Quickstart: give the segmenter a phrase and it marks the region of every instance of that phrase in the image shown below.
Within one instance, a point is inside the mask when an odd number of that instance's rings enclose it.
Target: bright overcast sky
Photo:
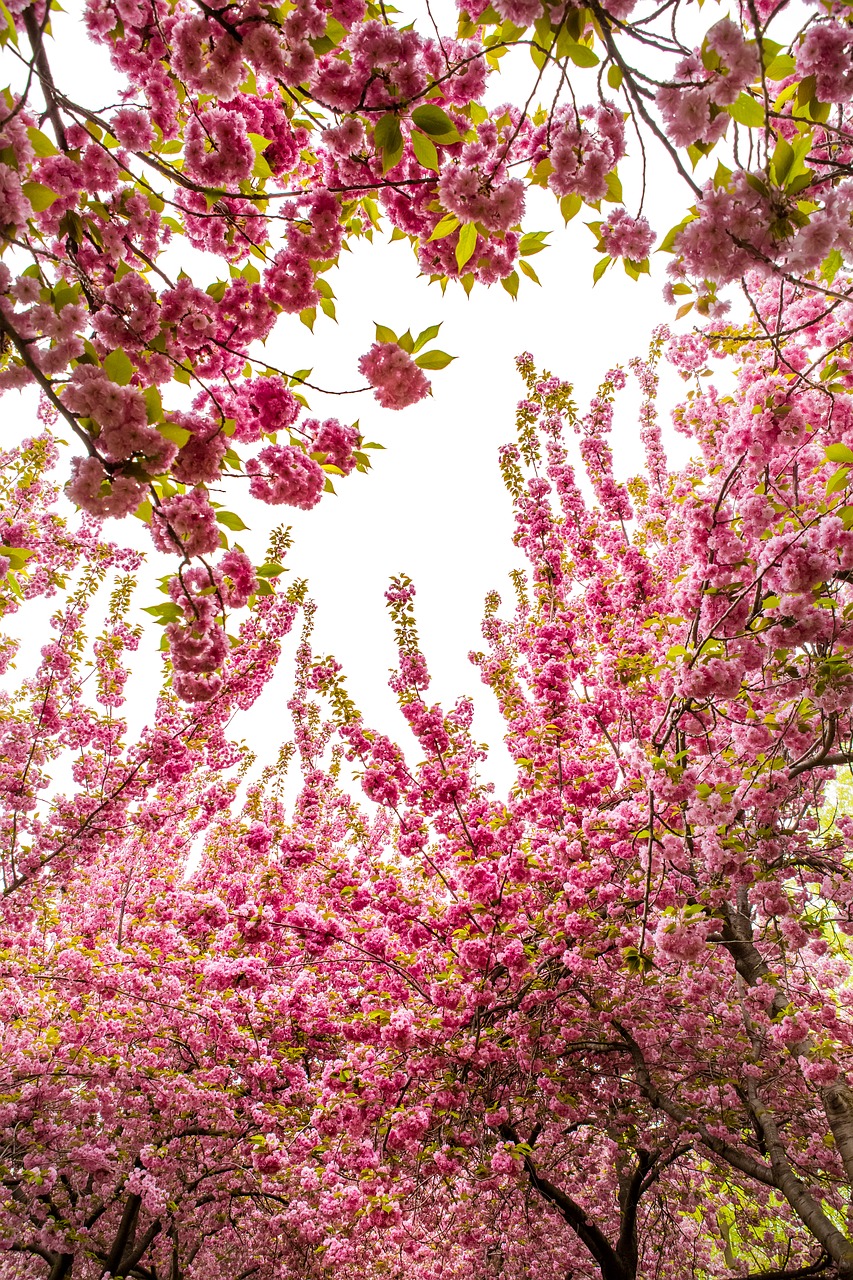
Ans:
[[[501,287],[474,291],[469,300],[455,284],[444,294],[418,277],[408,242],[360,244],[329,277],[337,296],[338,324],[320,316],[313,336],[293,317],[282,317],[268,347],[270,361],[292,370],[312,366],[317,383],[334,388],[358,386],[357,360],[374,339],[374,320],[400,332],[443,322],[438,345],[459,358],[447,369],[433,375],[433,397],[399,413],[382,410],[370,395],[334,399],[310,393],[312,413],[360,421],[364,436],[385,445],[368,476],[352,475],[310,513],[232,501],[253,529],[240,537],[245,549],[260,560],[269,528],[284,520],[293,526],[295,542],[288,566],[307,579],[318,607],[314,645],[343,662],[352,694],[371,724],[405,740],[406,731],[386,683],[394,652],[383,596],[389,577],[404,570],[416,581],[422,642],[434,676],[433,695],[448,704],[463,692],[475,694],[478,736],[496,746],[501,738],[501,723],[466,656],[481,645],[480,623],[484,595],[495,587],[510,601],[506,573],[518,561],[511,543],[511,509],[498,472],[497,448],[513,437],[514,407],[523,389],[512,364],[517,352],[530,350],[538,364],[573,382],[581,406],[608,369],[645,352],[653,326],[673,318],[661,296],[666,256],[653,257],[653,274],[634,283],[615,267],[593,288],[594,240],[581,215],[564,230],[554,198],[535,190],[528,200],[528,230],[553,229],[550,248],[532,259],[543,288],[525,279],[514,303]],[[102,51],[85,42],[76,4],[54,23],[59,47],[52,56],[57,81],[88,105],[103,107],[117,100],[117,85]],[[234,726],[267,759],[287,731],[285,669],[257,707]],[[663,152],[652,155],[645,211],[659,235],[681,218],[689,193],[673,177]],[[637,419],[638,398],[632,385],[619,404],[614,443],[619,474],[628,475],[641,465]],[[535,72],[526,52],[520,50],[501,87],[493,78],[492,101],[524,100]],[[8,420],[32,431],[32,395],[3,401]],[[156,628],[149,626],[139,669],[156,679]],[[142,674],[132,699],[133,718],[147,718],[149,682]],[[665,419],[683,384],[670,377],[664,383],[661,405]],[[141,527],[133,520],[107,526],[109,535],[120,541],[130,527],[138,545]],[[490,772],[499,783],[508,779],[499,749]],[[138,606],[163,599],[143,582]],[[171,566],[151,549],[149,558],[158,576]],[[635,213],[637,192],[625,181],[628,208]],[[213,263],[204,267],[202,287],[217,276]],[[198,257],[175,262],[197,274]]]

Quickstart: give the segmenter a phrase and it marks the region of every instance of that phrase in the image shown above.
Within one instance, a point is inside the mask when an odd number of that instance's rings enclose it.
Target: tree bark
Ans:
[[[737,909],[726,903],[724,925],[721,936],[723,944],[732,956],[738,973],[749,986],[754,986],[763,978],[771,975],[772,971],[753,941],[753,931],[747,908],[739,902]],[[853,1190],[853,1092],[842,1083],[820,1088],[819,1094],[833,1139],[844,1168],[848,1184]],[[779,1017],[787,1006],[785,996],[777,987],[774,992],[771,1008],[772,1016]],[[789,1050],[794,1058],[807,1055],[811,1047],[810,1038],[790,1045]]]
[[[631,1270],[627,1269],[615,1250],[596,1224],[590,1220],[581,1206],[537,1170],[535,1163],[529,1155],[524,1155],[524,1164],[531,1186],[550,1203],[555,1206],[584,1245],[600,1269],[602,1280],[636,1280],[636,1266]],[[499,1131],[504,1140],[518,1145],[521,1140],[511,1124],[502,1124]]]

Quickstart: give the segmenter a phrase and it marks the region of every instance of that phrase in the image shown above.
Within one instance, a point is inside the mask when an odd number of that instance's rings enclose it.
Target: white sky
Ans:
[[[294,317],[282,317],[268,347],[269,360],[291,370],[312,366],[316,382],[329,387],[358,386],[357,360],[374,339],[374,320],[401,332],[443,322],[437,345],[459,357],[448,369],[432,374],[434,396],[399,414],[382,410],[369,394],[343,400],[309,393],[312,414],[359,420],[366,438],[384,443],[368,476],[353,475],[309,514],[238,499],[228,502],[253,528],[239,540],[259,560],[270,528],[282,522],[292,524],[296,541],[288,563],[294,574],[307,577],[318,608],[314,645],[319,652],[333,652],[345,668],[351,693],[371,724],[405,741],[406,730],[386,683],[395,652],[383,596],[389,577],[404,570],[415,580],[422,644],[434,677],[433,696],[449,704],[463,692],[475,695],[477,735],[497,749],[489,772],[497,783],[508,781],[508,765],[500,748],[501,722],[466,655],[481,646],[480,623],[484,594],[494,587],[512,602],[507,573],[519,561],[511,543],[511,510],[497,467],[497,446],[514,438],[514,407],[523,390],[512,361],[521,350],[531,350],[538,364],[574,383],[581,406],[608,369],[645,353],[653,326],[674,317],[661,298],[667,256],[653,257],[652,274],[635,283],[613,267],[593,289],[594,242],[581,214],[564,230],[554,197],[535,190],[528,199],[527,230],[552,228],[551,247],[531,260],[544,284],[541,289],[523,278],[516,303],[498,286],[466,295],[452,284],[445,295],[418,276],[408,242],[356,244],[329,278],[337,296],[338,324],[319,316],[313,337]],[[117,86],[103,52],[86,44],[77,4],[54,23],[58,48],[51,56],[56,80],[79,100],[97,108],[118,99]],[[289,728],[285,704],[289,668],[286,659],[272,689],[234,727],[265,759],[273,755]],[[689,200],[662,151],[652,154],[645,212],[660,235],[681,218]],[[642,465],[637,418],[638,399],[634,386],[620,398],[614,441],[618,474],[630,475]],[[151,683],[157,679],[159,629],[151,626],[142,644],[130,704],[131,718],[147,718]],[[503,84],[491,90],[492,101],[523,100],[535,73],[526,51],[521,50]],[[169,561],[152,550],[137,521],[107,524],[108,536],[149,546],[152,576],[169,571]],[[7,394],[2,407],[17,429],[33,431],[33,397]],[[663,421],[684,386],[670,375],[660,397]],[[140,607],[163,599],[144,580],[138,593]],[[171,262],[195,271],[201,259],[182,250]],[[623,161],[626,202],[632,211],[630,170]],[[218,274],[213,263],[199,282],[204,286]]]

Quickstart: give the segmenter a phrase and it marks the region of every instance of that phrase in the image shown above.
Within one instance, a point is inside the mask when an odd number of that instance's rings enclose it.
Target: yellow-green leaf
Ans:
[[[248,527],[239,516],[233,513],[225,511],[218,511],[216,514],[216,521],[230,530],[236,532],[246,530]]]
[[[569,44],[567,51],[568,57],[578,66],[584,68],[590,68],[598,65],[600,60],[597,54],[587,46],[582,44]]]
[[[433,103],[428,103],[414,109],[412,113],[412,121],[417,127],[430,137],[441,144],[447,145],[460,140],[458,131],[449,116],[437,105]]]
[[[124,350],[116,349],[108,354],[103,361],[103,368],[110,380],[122,386],[128,385],[133,377],[134,366]]]
[[[174,423],[168,422],[164,422],[158,428],[159,432],[165,437],[180,448],[187,444],[191,436],[190,432]]]
[[[417,357],[415,362],[419,368],[430,370],[439,370],[444,368],[456,358],[440,350],[431,350],[423,353]]]
[[[41,158],[54,156],[58,154],[58,150],[47,135],[34,126],[27,129],[27,133],[36,155]]]
[[[733,104],[728,105],[725,109],[732,118],[739,124],[752,128],[759,128],[764,126],[766,120],[764,108],[758,101],[747,94],[742,92]]]
[[[478,237],[474,224],[468,223],[461,228],[455,254],[457,265],[461,271],[474,254]]]
[[[446,214],[435,227],[430,237],[430,241],[445,237],[455,231],[459,225],[459,219],[453,214]]]
[[[22,187],[23,193],[35,212],[41,212],[50,207],[58,197],[57,193],[40,183],[36,182],[25,182]]]
[[[423,167],[435,172],[439,171],[438,153],[435,144],[423,133],[416,130],[411,133],[412,146],[418,161]]]
[[[847,487],[849,468],[847,465],[841,465],[835,472],[826,485],[826,495],[829,496]]]

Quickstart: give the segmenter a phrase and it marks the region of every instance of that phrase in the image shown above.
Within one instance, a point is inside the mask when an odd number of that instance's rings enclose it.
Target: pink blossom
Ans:
[[[383,407],[397,410],[418,402],[429,393],[430,383],[409,354],[394,343],[374,343],[368,352],[359,359],[359,369],[374,389],[377,400]]]
[[[360,437],[356,429],[342,424],[336,419],[327,419],[321,423],[315,419],[305,420],[304,429],[313,434],[313,451],[325,454],[327,461],[335,466],[345,474],[349,474],[356,467],[356,461],[352,454],[359,444]]]
[[[71,465],[72,474],[66,488],[69,498],[79,506],[95,517],[111,516],[120,518],[135,511],[145,496],[144,488],[137,479],[119,474],[109,476],[102,464],[94,456],[83,459],[73,459]]]
[[[853,40],[849,27],[836,21],[816,22],[809,26],[797,51],[797,76],[804,78],[813,74],[816,78],[816,90],[818,98],[825,102],[849,102],[853,94]]]
[[[325,476],[320,466],[300,449],[289,445],[271,445],[262,449],[256,458],[249,459],[245,468],[251,478],[250,491],[255,498],[272,505],[285,504],[308,510],[319,502],[325,481]]]
[[[601,237],[607,252],[613,257],[623,257],[635,262],[642,262],[648,255],[654,242],[654,235],[645,217],[633,218],[622,208],[616,208],[601,226]]]
[[[211,108],[189,122],[186,132],[184,153],[187,172],[206,186],[225,187],[236,185],[250,174],[254,161],[254,152],[251,142],[247,137],[244,122],[236,113],[219,108]]]
[[[199,487],[184,495],[176,495],[161,502],[153,511],[150,527],[152,539],[159,550],[173,554],[177,552],[187,557],[209,554],[219,546],[219,533],[215,513],[203,488]]]

